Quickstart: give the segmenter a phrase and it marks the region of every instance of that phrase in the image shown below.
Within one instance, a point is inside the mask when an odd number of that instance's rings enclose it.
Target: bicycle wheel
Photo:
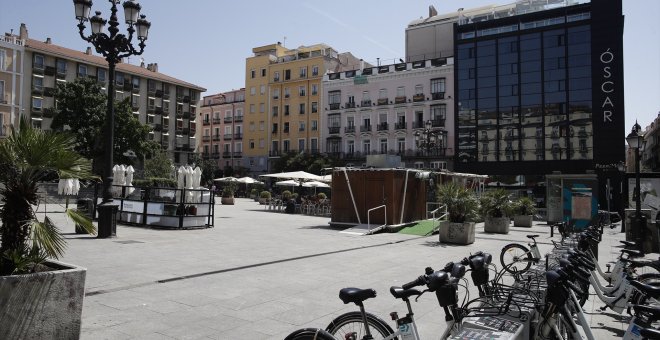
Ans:
[[[510,273],[521,273],[527,271],[531,266],[533,259],[531,252],[524,246],[519,244],[507,244],[502,250],[500,256],[500,261],[504,269],[505,270]]]
[[[633,304],[642,305],[657,305],[659,304],[657,300],[650,298],[646,295],[636,290],[632,294],[630,300]],[[660,286],[660,273],[645,273],[637,276],[636,280],[642,282],[642,283],[651,285],[656,287]]]
[[[366,334],[365,326],[360,312],[350,312],[341,315],[336,318],[326,327],[326,331],[339,339],[362,339]],[[370,313],[366,313],[368,327],[373,339],[381,339],[393,334],[394,332],[390,326],[385,321]]]
[[[287,336],[284,340],[336,340],[334,336],[322,329],[316,328],[306,328],[304,329],[300,329],[295,331]]]

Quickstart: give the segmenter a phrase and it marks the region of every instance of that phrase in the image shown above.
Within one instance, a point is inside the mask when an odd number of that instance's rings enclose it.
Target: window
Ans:
[[[33,75],[33,79],[32,86],[33,84],[33,89],[37,91],[42,91],[43,89],[43,77],[41,76],[35,75],[34,77]]]
[[[347,153],[350,154],[354,154],[355,152],[355,142],[353,140],[349,140],[348,142],[347,140]]]
[[[341,92],[339,91],[333,91],[329,92],[329,100],[328,102],[332,109],[334,103],[337,107],[336,109],[338,109],[338,107],[341,101]]]
[[[260,113],[264,113],[265,111],[265,105],[264,103],[260,103],[259,106],[259,111]]]
[[[35,111],[41,111],[42,109],[42,98],[40,97],[32,97],[32,110]]]
[[[260,121],[259,124],[259,129],[260,131],[264,131],[265,129],[265,123],[264,121]]]
[[[423,85],[419,84],[415,86],[415,93],[416,95],[423,94]]]
[[[312,121],[311,122],[311,130],[313,131],[317,131],[318,129],[318,121],[314,120]]]
[[[303,97],[306,96],[306,86],[299,86],[299,96]]]
[[[6,57],[6,51],[4,50],[0,50],[0,70],[4,71],[7,70],[8,66],[8,61]]]
[[[260,94],[263,95],[265,94],[265,85],[261,85],[260,88]]]
[[[156,116],[148,114],[147,117],[147,123],[152,124],[154,123],[154,117]]]
[[[285,140],[284,139],[282,148],[284,152],[286,152],[290,151],[290,142],[289,140]]]
[[[397,150],[399,154],[403,154],[405,151],[406,146],[405,139],[406,138],[398,138],[397,141]]]
[[[266,70],[267,69],[263,68],[261,70],[261,77],[266,77]]]
[[[399,87],[397,87],[397,92],[396,96],[398,97],[402,97],[405,96],[405,87],[401,86]]]
[[[444,93],[445,91],[445,78],[439,78],[437,79],[432,79],[431,82],[431,93]]]
[[[256,89],[255,87],[251,87],[250,90],[250,95],[256,95]]]
[[[292,70],[288,69],[286,70],[285,71],[284,80],[290,80],[291,76],[291,71]]]
[[[317,95],[318,93],[318,85],[316,84],[312,84],[311,95]]]
[[[284,90],[284,96],[285,98],[289,98],[290,96],[290,89],[287,87],[285,87]]]
[[[133,75],[132,80],[133,89],[139,89],[140,87],[140,78]]]
[[[34,54],[33,61],[33,67],[39,69],[43,69],[44,67],[44,56],[39,54]]]
[[[139,109],[139,104],[140,96],[136,94],[133,94],[131,97],[131,101],[133,109]]]
[[[273,88],[273,99],[279,99],[280,92],[279,88],[275,88],[274,90]]]
[[[67,69],[66,65],[67,67],[66,61],[61,59],[58,59],[56,62],[57,73],[60,74],[66,74]]]
[[[255,113],[255,106],[254,104],[250,104],[250,109],[249,107],[250,113]]]
[[[290,132],[289,131],[289,127],[290,123],[288,122],[284,122],[283,128],[283,132],[286,133]]]
[[[431,108],[431,116],[433,121],[442,120],[446,119],[446,104],[441,104],[437,105],[432,105]]]
[[[305,122],[303,121],[299,121],[299,131],[301,132],[305,131]]]
[[[284,115],[287,115],[287,117],[290,113],[290,107],[287,103],[285,106],[284,104]]]
[[[363,151],[364,155],[366,155],[370,154],[371,150],[370,149],[370,140],[364,140],[363,143]]]
[[[250,76],[253,80],[256,76],[256,72],[253,68],[251,71],[250,69]]]
[[[279,82],[280,80],[280,75],[279,71],[275,71],[274,73],[273,80],[275,82]]]
[[[116,85],[123,86],[124,84],[124,74],[119,72],[116,72],[115,75],[115,81]]]
[[[250,122],[249,127],[249,131],[255,131],[255,124],[254,122]]]
[[[262,137],[259,141],[259,148],[263,149],[265,146],[265,141]]]
[[[305,103],[300,103],[299,106],[299,114],[305,114]]]
[[[379,99],[385,99],[389,98],[387,96],[387,89],[380,89],[379,92]]]
[[[301,67],[300,70],[300,78],[306,78],[307,76],[307,67]]]
[[[81,64],[79,64],[78,67],[78,77],[86,77],[87,75],[87,65]]]
[[[315,66],[312,66],[312,76],[318,76],[319,72],[319,67],[317,65],[313,65]]]
[[[279,107],[277,106],[273,106],[272,109],[272,114],[273,116],[277,116],[279,113]]]
[[[380,139],[380,153],[382,154],[386,154],[388,149],[388,140],[386,139]]]
[[[311,113],[317,113],[318,111],[318,103],[316,102],[312,102],[311,105]]]
[[[107,72],[106,70],[101,68],[97,68],[97,81],[101,82],[105,82],[106,80],[106,76]]]
[[[5,88],[4,84],[5,84],[3,80],[0,80],[0,103],[5,103],[5,98],[4,94]],[[3,117],[1,114],[0,117]]]

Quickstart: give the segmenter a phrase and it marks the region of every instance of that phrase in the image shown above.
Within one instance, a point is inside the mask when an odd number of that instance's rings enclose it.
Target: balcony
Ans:
[[[340,79],[340,77],[341,73],[337,72],[338,73],[330,73],[328,76],[329,80],[336,80]]]
[[[153,131],[162,131],[162,125],[160,124],[155,124],[153,128]]]
[[[44,108],[43,111],[43,117],[50,118],[54,117],[55,113],[55,109],[53,108]]]
[[[378,73],[380,74],[384,73],[388,73],[389,71],[389,65],[385,65],[387,66],[379,66],[378,69]]]
[[[155,92],[155,96],[158,97],[163,97],[163,91],[161,90],[156,90]]]
[[[163,113],[163,107],[161,106],[156,106],[154,111],[156,115],[162,115]]]
[[[384,122],[377,124],[376,129],[377,127],[377,131],[387,131],[389,127],[387,122]]]
[[[377,105],[387,105],[388,103],[388,98],[379,98],[377,101]]]
[[[362,75],[372,75],[373,73],[373,68],[364,68],[362,71]]]
[[[415,102],[421,102],[425,100],[425,95],[423,94],[415,94],[412,99],[414,103]]]
[[[364,125],[360,126],[360,132],[371,132],[372,130],[371,125]]]
[[[209,135],[204,135],[206,136],[202,136],[202,141],[205,142],[210,142],[211,140],[211,136]]]
[[[407,98],[406,96],[399,96],[395,97],[395,104],[399,104],[404,103],[406,102]]]
[[[161,147],[167,149],[169,148],[169,142],[165,140],[166,141],[161,141]]]
[[[361,102],[361,106],[363,107],[367,107],[372,106],[372,104],[371,100],[362,100]]]
[[[437,93],[432,93],[432,100],[440,100],[445,99],[445,92],[435,92]]]
[[[184,119],[190,119],[191,115],[190,112],[186,111],[185,113],[184,111],[182,115]]]
[[[130,82],[124,82],[123,85],[119,86],[121,85],[117,84],[118,85],[117,88],[121,88],[120,87],[125,91],[132,91],[133,86],[132,85]]]
[[[43,88],[45,88],[41,85],[33,85],[32,88],[32,93],[35,94],[42,94],[43,92]]]
[[[413,122],[413,128],[415,129],[424,128],[425,126],[425,122],[423,121],[417,121]]]
[[[290,94],[285,94],[284,97],[286,99],[290,98]]]
[[[212,124],[219,124],[223,121],[222,120],[221,118],[213,118],[212,122],[214,123]]]
[[[435,127],[445,127],[445,118],[437,118],[437,117],[432,120],[431,121],[432,125],[430,126]]]
[[[169,91],[165,91],[163,92],[162,93],[162,98],[164,99],[168,99],[170,98]],[[158,97],[158,90],[156,94]]]
[[[283,130],[283,133],[289,133],[289,127],[285,127]]]
[[[56,74],[56,70],[55,67],[51,66],[45,66],[45,69],[43,65],[39,68],[39,65],[35,65],[34,68],[34,70],[41,70],[42,73],[49,76],[53,76]]]
[[[205,160],[207,160],[211,158],[211,154],[207,152],[203,152],[202,154],[202,158]]]
[[[231,158],[232,154],[232,153],[228,151],[224,151],[222,154],[222,158]]]
[[[350,108],[355,108],[356,105],[355,102],[349,102],[345,103],[345,108],[349,109]]]
[[[395,130],[406,130],[407,128],[407,123],[405,122],[398,122],[396,123],[395,124]]]
[[[338,110],[340,107],[340,103],[330,103],[329,105],[329,109],[332,110]]]
[[[183,102],[186,103],[190,103],[190,96],[183,96]]]
[[[233,134],[229,133],[225,133],[223,139],[226,140],[232,140],[233,136]]]
[[[214,152],[211,154],[213,159],[219,159],[220,157],[220,153],[218,152]]]
[[[234,122],[242,122],[243,120],[243,115],[236,115],[238,116],[234,116]]]
[[[228,117],[224,117],[224,123],[231,123],[233,121],[233,117],[229,116]]]
[[[355,133],[355,126],[348,126],[344,128],[344,132],[347,133]]]
[[[234,133],[233,137],[236,141],[236,139],[241,139],[243,138],[243,134],[241,133]]]
[[[399,64],[395,64],[395,71],[401,71],[406,70],[407,66],[406,63],[397,63]]]
[[[212,137],[213,142],[214,141],[219,141],[221,140],[221,136],[218,134],[214,135]]]
[[[414,156],[417,157],[428,158],[432,158],[445,157],[446,155],[447,148],[442,146],[440,147],[434,147],[427,149],[429,150],[423,149],[418,149],[414,150]]]
[[[336,126],[338,127],[331,127],[327,128],[329,129],[329,134],[339,134],[340,132],[340,127]]]
[[[269,157],[280,157],[281,155],[281,151],[277,150],[272,150],[270,151],[269,152]]]
[[[233,158],[242,158],[242,152],[238,151],[234,152],[233,153]]]
[[[210,120],[205,120],[207,119],[203,120],[202,124],[205,126],[209,125],[211,124]]]
[[[513,140],[517,137],[512,133],[506,133],[504,137],[504,140]]]

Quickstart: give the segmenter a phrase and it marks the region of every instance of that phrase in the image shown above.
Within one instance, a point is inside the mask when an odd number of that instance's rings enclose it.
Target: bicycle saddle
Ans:
[[[404,299],[404,300],[411,296],[418,296],[422,294],[423,293],[416,289],[408,289],[404,290],[403,288],[397,286],[393,286],[390,288],[390,292],[395,298],[400,299]]]
[[[342,288],[339,293],[339,297],[345,304],[352,303],[359,305],[365,300],[376,297],[376,291],[372,289],[347,288],[346,288]]]
[[[635,314],[645,314],[649,315],[649,320],[650,318],[651,322],[656,321],[660,318],[660,308],[659,306],[637,305],[633,305],[635,312]]]
[[[643,293],[653,298],[657,298],[660,297],[660,287],[657,287],[642,283],[638,281],[634,280],[630,281],[631,285],[639,290]]]
[[[621,253],[626,254],[630,257],[643,257],[644,255],[645,254],[641,251],[632,249],[623,249],[622,248]]]
[[[531,239],[534,240],[534,238],[535,238],[539,236],[538,234],[533,234],[531,235],[526,235],[526,237]]]

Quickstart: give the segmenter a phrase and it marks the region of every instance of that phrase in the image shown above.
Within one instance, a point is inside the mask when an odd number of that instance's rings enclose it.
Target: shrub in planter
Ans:
[[[512,207],[514,222],[514,227],[532,227],[533,217],[537,210],[534,202],[531,198],[527,197],[521,197],[513,203]]]
[[[227,182],[224,186],[222,192],[222,194],[221,203],[225,205],[232,205],[235,203],[234,200],[234,194],[237,188],[237,184],[234,182]]]
[[[254,199],[256,201],[258,198],[258,190],[256,188],[252,188],[250,192],[250,198]]]
[[[318,193],[317,196],[319,200],[322,200],[327,198],[326,194],[324,193]]]
[[[509,231],[511,208],[511,203],[508,192],[503,189],[497,189],[484,193],[480,199],[481,213],[485,221],[484,229],[486,232],[507,234]]]
[[[450,181],[449,183],[438,186],[437,193],[437,201],[441,204],[446,205],[448,214],[448,221],[442,221],[440,224],[439,241],[442,242],[462,244],[470,244],[474,242],[475,236],[475,224],[474,220],[477,216],[479,203],[473,191]]]
[[[282,199],[283,201],[287,201],[292,198],[292,194],[289,190],[286,190],[282,191]]]
[[[263,205],[264,204],[271,199],[271,194],[269,191],[265,191],[265,190],[261,192],[259,196],[259,203]]]
[[[9,136],[0,142],[0,221],[0,302],[0,334],[6,338],[78,338],[80,333],[80,322],[84,292],[84,269],[76,271],[70,276],[65,268],[74,267],[47,261],[49,258],[56,259],[64,254],[65,240],[59,230],[47,216],[42,221],[38,220],[34,208],[39,202],[37,191],[38,183],[48,178],[92,179],[91,164],[73,150],[77,142],[72,135],[34,129],[28,121],[23,119],[18,130],[12,130]],[[90,220],[72,209],[67,209],[66,214],[90,234],[95,234],[95,229]],[[65,281],[67,286],[65,295],[57,282]],[[25,289],[35,295],[21,294],[20,289]],[[54,299],[62,302],[52,309]],[[16,294],[9,299],[5,293]]]

